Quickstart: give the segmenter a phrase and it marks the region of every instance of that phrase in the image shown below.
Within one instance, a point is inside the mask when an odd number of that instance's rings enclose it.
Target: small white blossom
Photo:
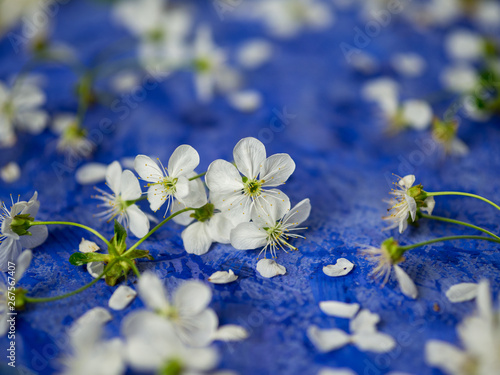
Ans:
[[[293,232],[306,229],[306,228],[297,227],[304,222],[309,216],[311,208],[309,199],[305,199],[290,210],[283,210],[284,206],[276,205],[272,206],[267,216],[255,216],[254,221],[247,223],[240,223],[236,228],[231,231],[231,242],[232,246],[239,250],[248,250],[263,247],[259,255],[263,252],[265,257],[269,249],[272,258],[276,258],[278,249],[280,249],[286,252],[289,250],[297,250],[297,247],[289,243],[290,238],[306,238]]]
[[[149,231],[150,222],[148,218],[135,203],[142,195],[142,191],[137,177],[129,170],[122,171],[119,162],[115,161],[107,167],[106,176],[106,183],[111,190],[112,194],[106,192],[98,188],[95,189],[102,194],[94,197],[104,202],[102,205],[105,210],[98,215],[109,221],[115,219],[126,228],[130,228],[132,234],[139,238],[145,236]]]
[[[445,41],[445,45],[448,53],[453,59],[471,62],[480,59],[483,55],[483,49],[484,43],[482,37],[475,33],[465,29],[458,29],[448,35]]]
[[[233,155],[236,166],[226,161],[220,159],[211,163],[206,174],[206,182],[210,192],[214,194],[214,202],[231,221],[236,224],[268,215],[269,210],[286,210],[290,208],[289,198],[278,189],[268,189],[284,184],[288,179],[295,169],[295,164],[288,154],[277,154],[266,158],[265,146],[255,138],[244,138],[238,142],[233,151]]]
[[[157,316],[173,325],[176,332],[180,339],[188,345],[200,347],[209,344],[214,333],[218,326],[218,319],[214,311],[208,307],[212,297],[211,288],[198,281],[188,281],[179,286],[170,301],[161,280],[155,275],[147,272],[140,277],[137,289],[139,296],[148,309],[135,311],[127,316],[123,324],[124,334],[128,337],[134,336],[142,331],[146,322],[153,319]]]
[[[41,205],[37,199],[38,195],[36,191],[28,202],[24,201],[13,202],[10,211],[4,203],[0,213],[0,222],[1,226],[0,239],[0,271],[7,271],[8,262],[13,262],[18,258],[21,253],[22,249],[32,249],[42,244],[48,238],[48,231],[46,225],[37,225],[29,228],[30,235],[24,235],[20,236],[12,231],[11,225],[13,218],[17,215],[28,215],[34,219]]]
[[[6,165],[0,169],[0,177],[4,182],[8,183],[12,183],[16,181],[20,178],[21,174],[21,170],[19,166],[16,162],[11,162]]]
[[[87,138],[85,130],[81,128],[75,115],[70,113],[63,113],[65,114],[60,114],[54,117],[52,128],[53,131],[60,136],[57,145],[58,152],[73,153],[80,157],[87,158],[92,154],[95,148],[95,144]]]

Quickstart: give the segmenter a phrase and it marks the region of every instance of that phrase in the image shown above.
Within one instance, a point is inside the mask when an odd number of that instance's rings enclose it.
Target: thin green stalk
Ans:
[[[132,260],[131,260],[127,258],[123,258],[122,260],[126,261],[131,267],[133,271],[138,278],[140,278],[141,275],[138,269]]]
[[[181,215],[179,214],[192,210],[196,210],[193,208],[186,208],[184,209],[179,211],[171,215],[165,219],[156,226],[147,234],[133,245],[133,246],[126,251],[123,255],[124,256],[129,253],[135,249],[150,236],[160,228],[167,222],[176,216]]]
[[[478,195],[468,193],[458,192],[446,191],[444,192],[426,192],[428,197],[429,196],[435,196],[454,195],[465,196],[475,198],[483,201],[491,205],[497,209],[500,210],[500,206],[489,200],[485,198]]]
[[[38,303],[49,302],[63,299],[77,294],[81,292],[90,287],[99,281],[120,259],[116,259],[108,264],[101,274],[96,278],[94,280],[78,289],[68,293],[62,295],[51,297],[38,298],[34,298],[26,296],[24,297],[26,302],[31,303]]]
[[[34,225],[67,225],[79,227],[84,229],[92,233],[102,240],[104,242],[110,247],[111,245],[107,239],[103,237],[100,233],[93,229],[84,225],[77,223],[61,221],[36,221],[31,223],[32,227]]]
[[[475,225],[460,221],[443,217],[431,215],[429,215],[421,213],[422,214],[420,214],[422,218],[431,219],[442,221],[465,226],[478,230],[484,233],[489,235],[494,238],[500,241],[500,237],[489,231],[483,228],[479,227]]]
[[[203,173],[197,175],[190,178],[189,177],[189,181],[190,181],[203,177],[205,175],[206,175],[207,172],[203,172]]]
[[[404,251],[410,250],[419,247],[435,243],[440,242],[455,240],[470,239],[479,240],[483,240],[498,243],[500,243],[500,241],[493,238],[486,237],[482,236],[470,236],[464,235],[462,236],[455,236],[443,237],[415,244],[414,245],[400,246],[400,249]]]

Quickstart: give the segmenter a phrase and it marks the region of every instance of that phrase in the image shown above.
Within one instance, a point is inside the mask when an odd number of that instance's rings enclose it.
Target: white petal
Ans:
[[[140,276],[137,288],[137,290],[141,299],[147,307],[154,311],[157,310],[164,310],[170,307],[162,281],[154,274],[150,272],[146,272]]]
[[[264,229],[260,228],[254,223],[242,223],[232,230],[230,234],[231,245],[238,250],[249,250],[254,249],[265,246],[267,242],[267,233]]]
[[[105,180],[106,176],[107,165],[100,163],[88,163],[79,168],[76,172],[75,178],[78,183],[83,185],[90,184],[95,184]]]
[[[90,275],[94,278],[96,278],[103,273],[105,266],[104,262],[90,262],[88,263],[87,264],[87,270]]]
[[[450,374],[463,374],[463,369],[467,361],[467,357],[466,354],[457,348],[445,342],[435,340],[431,340],[426,343],[425,350],[425,356],[427,364],[433,367],[436,367]]]
[[[354,319],[349,322],[349,327],[350,331],[354,334],[363,334],[361,333],[367,334],[376,333],[376,324],[380,321],[380,317],[377,313],[373,313],[366,309],[362,309]]]
[[[396,98],[398,95],[399,86],[394,79],[387,78],[384,77],[373,80],[365,84],[362,90],[362,96],[367,100],[379,102],[380,100],[384,100],[386,98]]]
[[[254,90],[246,90],[232,93],[227,96],[228,100],[231,106],[236,109],[242,112],[252,112],[261,107],[262,103],[262,97],[260,93]]]
[[[468,66],[461,65],[459,66],[446,67],[441,74],[440,78],[444,86],[448,89],[454,92],[458,93],[462,93],[472,91],[476,86],[479,82],[479,78],[477,73],[475,69]]]
[[[32,259],[32,254],[31,250],[26,250],[21,253],[21,254],[17,259],[15,263],[16,263],[15,270],[15,277],[16,282],[20,280],[28,267],[29,267],[30,264]]]
[[[412,187],[416,179],[415,175],[407,175],[400,180],[399,180],[398,184],[406,189],[408,189]]]
[[[323,301],[319,303],[320,309],[326,314],[332,316],[343,318],[353,318],[359,310],[360,306],[358,303],[347,303],[336,301]]]
[[[416,202],[414,198],[410,196],[405,194],[404,198],[405,198],[408,204],[409,213],[411,217],[411,218],[414,222],[416,217],[417,206]],[[406,220],[403,221],[406,222]],[[402,233],[402,231],[399,232]]]
[[[480,35],[464,29],[459,29],[447,36],[445,43],[447,51],[452,58],[462,60],[472,60],[479,59],[483,53],[483,41]]]
[[[212,309],[204,309],[201,313],[194,315],[180,315],[180,320],[176,326],[178,328],[177,333],[183,342],[189,346],[198,347],[202,347],[206,346],[211,342],[212,338],[218,327],[218,317]]]
[[[456,138],[452,140],[451,147],[451,154],[457,156],[464,156],[468,154],[469,150],[468,146],[461,140]]]
[[[212,243],[212,239],[207,231],[207,224],[203,222],[198,222],[198,221],[188,226],[181,235],[186,252],[192,254],[200,255],[204,254],[208,252]]]
[[[428,103],[424,101],[420,100],[408,100],[403,103],[403,116],[407,124],[411,127],[417,130],[424,130],[430,126],[432,119],[433,114],[432,109]]]
[[[216,349],[211,347],[206,347],[204,348],[190,348],[186,354],[187,364],[189,370],[184,374],[189,375],[198,375],[207,371],[213,370],[217,365],[219,358],[218,353]],[[212,375],[217,375],[218,372],[211,372]],[[190,370],[194,370],[193,372],[189,371]],[[230,373],[225,375],[231,375]]]
[[[200,161],[199,155],[197,151],[191,146],[187,145],[181,145],[174,151],[169,160],[167,169],[171,177],[178,177],[193,172],[198,165]]]
[[[300,202],[291,209],[288,212],[285,216],[283,221],[295,227],[303,223],[309,217],[311,209],[311,205],[308,197]]]
[[[267,40],[263,39],[253,39],[243,43],[242,43],[237,52],[237,59],[240,65],[244,67],[249,69],[253,69],[257,68],[268,61],[272,57],[273,47]]]
[[[12,100],[14,105],[19,108],[24,110],[29,109],[35,108],[45,103],[46,98],[44,93],[40,89],[34,85],[25,81],[14,90],[12,92],[13,95]]]
[[[263,186],[269,187],[278,186],[285,183],[294,171],[295,169],[295,163],[291,157],[287,154],[276,154],[269,157],[264,161],[261,169],[259,178],[264,182]]]
[[[190,216],[192,215],[192,211],[188,211],[174,217],[173,220],[176,223],[180,225],[185,226],[189,225],[194,219],[194,218]],[[178,200],[174,200],[171,204],[171,214],[173,214],[181,210],[186,208],[186,205]]]
[[[424,59],[420,55],[413,53],[399,53],[394,55],[391,59],[391,63],[394,69],[399,73],[405,76],[412,77],[416,77],[421,76],[426,67],[426,63]]]
[[[15,116],[15,120],[18,127],[19,128],[25,131],[27,131],[33,134],[40,134],[44,129],[48,121],[48,116],[46,112],[35,110],[30,110],[32,111],[17,113]]]
[[[167,194],[163,185],[158,183],[156,184],[152,184],[149,188],[147,193],[148,201],[150,204],[150,209],[154,212],[156,212],[165,202],[167,198]]]
[[[265,147],[262,142],[252,137],[244,138],[238,142],[233,151],[234,160],[239,171],[248,178],[252,179],[256,178],[266,158],[266,152]]]
[[[120,194],[121,181],[122,175],[122,169],[118,161],[115,161],[109,165],[106,172],[106,182],[108,186],[116,195]]]
[[[402,292],[406,296],[413,299],[417,299],[418,293],[415,283],[413,281],[402,268],[397,265],[394,265],[395,274]]]
[[[267,190],[263,190],[262,194],[254,199],[254,203],[251,207],[251,217],[253,221],[269,223],[265,226],[276,224],[274,223],[290,211],[291,206],[289,197],[280,190],[276,189],[269,189]],[[251,199],[249,199],[249,200],[251,204]]]
[[[199,281],[191,280],[183,283],[176,291],[174,297],[174,304],[181,315],[195,315],[200,313],[205,309],[206,309],[212,298],[212,293],[210,287]]]
[[[82,238],[82,239],[79,245],[79,251],[83,253],[95,252],[100,250],[99,246],[94,242]]]
[[[315,325],[309,327],[307,331],[307,335],[309,339],[319,351],[324,352],[328,352],[333,350],[338,349],[346,345],[350,342],[350,336],[342,330],[336,329],[320,329]]]
[[[431,216],[435,206],[435,201],[434,197],[430,196],[432,197],[427,197],[424,202],[426,206],[427,207],[421,207],[420,210],[426,213]]]
[[[478,291],[478,283],[460,283],[452,286],[446,291],[446,296],[451,302],[455,303],[460,302],[469,301],[476,298]]]
[[[231,269],[228,271],[218,271],[212,274],[208,279],[209,282],[216,284],[226,284],[234,281],[237,280],[238,276],[234,274],[234,273]]]
[[[212,162],[208,168],[205,180],[210,191],[219,194],[230,194],[236,191],[240,191],[244,188],[242,178],[236,167],[232,164],[224,160],[219,159]]]
[[[75,323],[85,326],[92,324],[103,324],[108,322],[112,320],[112,316],[108,310],[102,307],[97,307],[88,311],[79,318],[77,320]]]
[[[213,341],[240,341],[248,338],[249,334],[246,329],[240,326],[228,324],[229,325],[224,325],[218,328],[218,329],[214,334],[212,338]]]
[[[363,351],[367,351],[379,353],[383,353],[391,351],[396,345],[396,341],[390,336],[386,334],[378,332],[373,333],[364,333],[356,334],[352,336],[352,341],[357,348]]]
[[[141,189],[140,184],[136,176],[129,170],[125,170],[121,175],[120,194],[122,199],[126,201],[136,200],[140,198],[142,194],[142,190]]]
[[[157,182],[163,179],[164,175],[164,171],[158,166],[158,164],[149,157],[144,155],[138,155],[135,159],[134,163],[134,167],[141,179],[150,182]]]
[[[260,275],[266,278],[271,278],[275,276],[281,275],[285,275],[286,273],[286,269],[284,266],[280,265],[275,261],[271,259],[261,259],[257,264],[257,268],[256,268]]]
[[[479,283],[476,300],[478,312],[479,312],[479,316],[487,320],[491,320],[493,314],[491,294],[490,290],[489,281],[484,280]]]
[[[137,205],[133,204],[127,208],[126,212],[128,216],[129,220],[129,226],[132,234],[138,238],[142,238],[149,232],[150,224],[149,220],[145,213],[141,211]]]
[[[21,174],[21,170],[18,164],[14,162],[11,162],[1,168],[0,173],[0,178],[6,183],[12,183],[16,181],[20,178]]]
[[[137,295],[136,291],[128,286],[120,285],[114,292],[109,300],[108,305],[111,309],[116,310],[122,310],[129,305],[136,296]]]
[[[332,265],[328,265],[323,267],[323,271],[327,276],[336,277],[347,275],[349,273],[350,273],[354,266],[355,265],[348,260],[344,258],[339,258],[336,263],[337,264]]]
[[[345,368],[339,368],[335,369],[331,368],[323,368],[316,374],[319,375],[357,375],[356,373],[349,369]]]

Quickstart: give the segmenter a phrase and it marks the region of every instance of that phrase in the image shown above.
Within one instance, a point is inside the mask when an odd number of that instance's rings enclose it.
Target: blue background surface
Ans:
[[[470,146],[470,154],[463,158],[443,158],[438,149],[424,155],[417,144],[429,138],[429,133],[407,132],[388,138],[376,107],[361,100],[360,90],[367,77],[351,69],[339,49],[340,42],[352,42],[355,27],[365,24],[355,11],[338,11],[336,24],[324,32],[304,32],[296,38],[283,41],[271,38],[276,50],[270,63],[245,75],[247,87],[261,91],[265,104],[253,114],[242,114],[229,107],[222,95],[206,106],[196,103],[190,73],[173,74],[123,118],[101,104],[90,109],[84,123],[90,129],[96,129],[102,118],[112,118],[116,127],[100,144],[92,160],[105,163],[142,153],[158,156],[165,162],[178,144],[190,144],[200,152],[200,173],[216,158],[231,160],[233,147],[241,137],[258,136],[275,121],[276,111],[297,115],[279,131],[273,131],[273,139],[266,142],[268,154],[288,152],[296,162],[298,168],[283,190],[290,196],[293,204],[308,196],[313,207],[308,223],[307,240],[295,242],[300,251],[279,255],[278,262],[287,268],[287,275],[265,280],[255,272],[258,251],[236,251],[229,245],[217,244],[204,256],[188,255],[183,249],[180,233],[184,227],[171,223],[155,234],[145,245],[156,261],[139,263],[140,271],[154,270],[171,290],[187,278],[206,280],[214,271],[232,269],[240,276],[237,282],[226,285],[213,285],[213,306],[222,324],[243,324],[251,333],[249,340],[233,344],[220,344],[221,368],[233,369],[242,374],[315,374],[321,366],[348,367],[360,374],[383,374],[394,370],[417,374],[441,374],[424,365],[423,346],[431,338],[458,343],[454,326],[474,310],[474,302],[451,304],[443,294],[452,284],[490,279],[495,297],[499,288],[500,257],[497,244],[467,241],[433,245],[411,251],[402,265],[418,286],[419,298],[413,302],[401,294],[393,277],[384,289],[368,275],[372,267],[358,255],[359,244],[377,246],[390,235],[382,230],[391,173],[402,175],[414,173],[427,191],[451,190],[468,191],[500,202],[500,131],[498,117],[486,123],[462,122],[460,137]],[[9,193],[27,200],[36,189],[41,203],[39,219],[78,221],[111,236],[111,226],[92,217],[98,210],[92,187],[77,185],[73,173],[83,160],[74,164],[55,152],[56,137],[48,131],[37,137],[23,133],[17,145],[0,153],[0,166],[14,159],[22,168],[22,178],[11,186],[0,182],[0,199],[9,200]],[[401,84],[403,97],[426,98],[441,90],[438,79],[440,71],[449,61],[443,49],[444,29],[418,30],[403,19],[394,19],[366,49],[382,63],[378,74],[396,78]],[[51,374],[58,369],[58,357],[68,351],[66,328],[91,307],[106,306],[114,289],[102,282],[70,299],[30,306],[17,319],[17,359],[22,368],[41,374]],[[318,302],[325,300],[355,302],[381,316],[380,330],[393,336],[399,342],[395,350],[386,354],[362,353],[352,346],[320,355],[304,334],[310,325],[348,329],[348,320],[328,317],[319,310]],[[33,296],[54,296],[76,289],[92,280],[84,267],[73,267],[67,260],[87,233],[73,228],[51,227],[48,240],[34,251],[34,261],[20,283]],[[108,6],[85,1],[73,1],[61,7],[54,21],[53,40],[73,46],[84,64],[105,47],[129,34],[112,22]],[[192,9],[213,27],[215,42],[231,51],[249,37],[268,37],[266,30],[256,23],[236,21],[229,16],[221,22],[210,4],[200,2]],[[486,204],[469,198],[439,197],[434,214],[476,223],[498,234],[500,228],[499,213]],[[75,76],[66,68],[45,64],[35,71],[46,76],[47,110],[52,114],[64,111],[76,111]],[[439,236],[474,233],[449,224],[422,221],[419,227],[394,236],[406,245]],[[428,67],[422,78],[403,78],[392,70],[388,61],[393,52],[418,52],[426,59]],[[7,80],[29,59],[26,53],[14,54],[8,39],[0,42],[0,79]],[[344,256],[356,265],[348,276],[333,279],[323,274],[322,267]],[[113,319],[106,327],[106,337],[118,336],[121,319],[132,310],[143,307],[139,297],[124,311],[112,311]],[[69,172],[58,178],[53,163],[68,165]],[[449,102],[432,102],[437,115],[442,114]],[[5,348],[8,340],[1,338],[0,347]]]

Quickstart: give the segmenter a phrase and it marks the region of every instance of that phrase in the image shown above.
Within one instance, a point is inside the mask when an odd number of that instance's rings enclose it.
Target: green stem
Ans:
[[[478,195],[468,193],[458,192],[446,191],[444,192],[426,192],[428,197],[429,196],[435,196],[454,195],[465,196],[475,198],[483,201],[491,205],[497,209],[500,210],[500,206],[489,200],[485,198]]]
[[[38,221],[30,223],[33,227],[33,225],[67,225],[79,227],[84,229],[92,233],[102,240],[104,242],[110,247],[111,245],[107,239],[103,237],[100,233],[93,229],[84,225],[77,223],[61,221]]]
[[[139,240],[123,254],[121,255],[124,256],[129,253],[135,249],[143,242],[167,222],[176,216],[181,215],[179,214],[192,210],[196,210],[193,208],[186,208],[184,209],[179,211],[173,214],[172,214],[161,222],[142,238]]]
[[[131,267],[133,271],[137,277],[138,278],[140,278],[141,275],[137,267],[134,263],[135,262],[127,258],[123,258]]]
[[[441,221],[466,226],[480,231],[491,236],[492,237],[500,241],[500,237],[489,231],[475,225],[460,221],[443,217],[424,214],[420,212],[420,214],[422,218],[438,220]]]
[[[471,236],[465,235],[463,236],[455,236],[443,237],[423,242],[412,245],[402,246],[400,246],[400,249],[404,251],[410,250],[419,247],[439,242],[455,240],[469,239],[480,240],[490,241],[491,242],[500,243],[500,241],[493,238],[486,237],[482,236]]]
[[[94,280],[78,289],[66,294],[61,295],[52,297],[38,298],[34,298],[25,296],[25,301],[29,303],[38,303],[49,302],[58,300],[73,296],[81,292],[90,287],[99,281],[120,259],[116,259],[108,264],[101,274],[96,278]]]
[[[207,172],[203,172],[203,173],[197,175],[190,178],[189,177],[189,181],[192,181],[199,178],[204,177],[202,176],[206,175]]]

